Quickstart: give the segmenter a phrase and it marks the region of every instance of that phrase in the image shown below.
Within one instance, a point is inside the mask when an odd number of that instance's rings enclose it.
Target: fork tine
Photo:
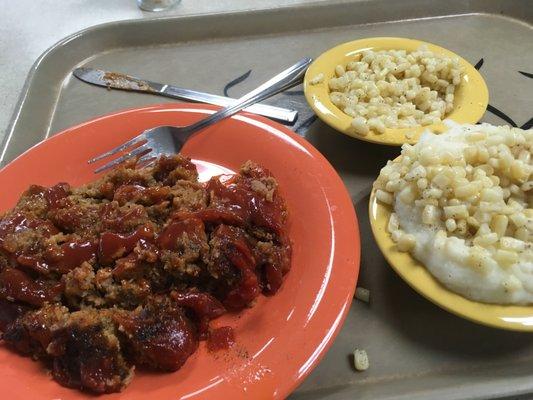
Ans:
[[[137,156],[142,156],[152,151],[152,149],[146,146],[142,145],[129,152],[119,157],[96,169],[95,172],[96,173],[102,172],[114,167],[122,163],[127,160]]]
[[[157,156],[141,156],[143,157],[139,158],[136,164],[136,168],[143,168],[148,166],[152,164],[157,158]]]
[[[121,145],[114,148],[104,153],[103,153],[96,157],[88,161],[89,164],[93,163],[107,157],[115,154],[124,150],[129,147],[141,142],[143,140],[147,141],[146,140],[145,135],[141,134],[126,142]]]

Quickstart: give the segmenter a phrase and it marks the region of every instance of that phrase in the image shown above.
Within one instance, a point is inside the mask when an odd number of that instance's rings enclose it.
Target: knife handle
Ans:
[[[162,89],[159,93],[164,96],[177,99],[194,101],[217,105],[226,107],[235,103],[236,99],[211,94],[177,87],[169,85],[164,85]],[[255,104],[244,109],[246,111],[274,119],[282,122],[293,123],[296,121],[298,115],[298,111],[262,104]]]

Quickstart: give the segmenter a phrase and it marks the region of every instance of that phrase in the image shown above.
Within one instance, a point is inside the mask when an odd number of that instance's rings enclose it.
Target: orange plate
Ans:
[[[182,369],[174,373],[151,373],[138,371],[130,386],[121,394],[106,395],[105,399],[150,399],[154,400],[181,399],[259,399],[284,398],[296,388],[322,357],[338,332],[350,306],[358,275],[360,256],[360,240],[356,217],[351,200],[341,180],[332,167],[319,152],[303,139],[284,127],[261,117],[242,114],[217,124],[193,138],[183,149],[183,154],[200,161],[202,166],[220,166],[235,171],[246,160],[251,159],[270,169],[278,181],[290,214],[290,237],[293,243],[292,268],[278,293],[271,297],[261,297],[255,306],[236,315],[227,315],[213,322],[215,326],[231,325],[235,329],[237,344],[227,351],[208,353],[204,342]],[[29,184],[53,185],[61,180],[77,185],[96,179],[86,160],[131,138],[145,129],[159,125],[190,124],[217,108],[201,105],[160,105],[121,112],[98,118],[67,130],[37,145],[0,171],[0,210],[10,209]],[[95,399],[90,395],[62,387],[48,376],[42,364],[20,356],[4,348],[0,348],[0,388],[4,399]]]

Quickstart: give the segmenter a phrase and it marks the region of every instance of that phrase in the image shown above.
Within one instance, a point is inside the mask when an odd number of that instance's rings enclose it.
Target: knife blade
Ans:
[[[97,69],[84,67],[74,69],[73,75],[77,78],[87,83],[111,89],[115,89],[140,92],[163,96],[176,99],[207,103],[222,106],[227,106],[233,103],[236,99],[187,89],[142,79],[120,73],[113,72],[109,72]],[[293,123],[297,120],[298,111],[262,104],[255,104],[245,109],[249,112],[261,115],[284,122]]]

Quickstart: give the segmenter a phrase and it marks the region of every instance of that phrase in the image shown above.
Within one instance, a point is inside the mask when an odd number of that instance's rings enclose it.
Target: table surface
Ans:
[[[138,8],[135,0],[25,0],[7,1],[2,2],[2,12],[0,16],[0,94],[0,143],[3,138],[30,68],[40,54],[61,39],[80,30],[103,23],[114,21],[177,15],[185,15],[273,8],[298,4],[324,2],[329,0],[184,0],[171,10],[157,13],[145,12]]]

